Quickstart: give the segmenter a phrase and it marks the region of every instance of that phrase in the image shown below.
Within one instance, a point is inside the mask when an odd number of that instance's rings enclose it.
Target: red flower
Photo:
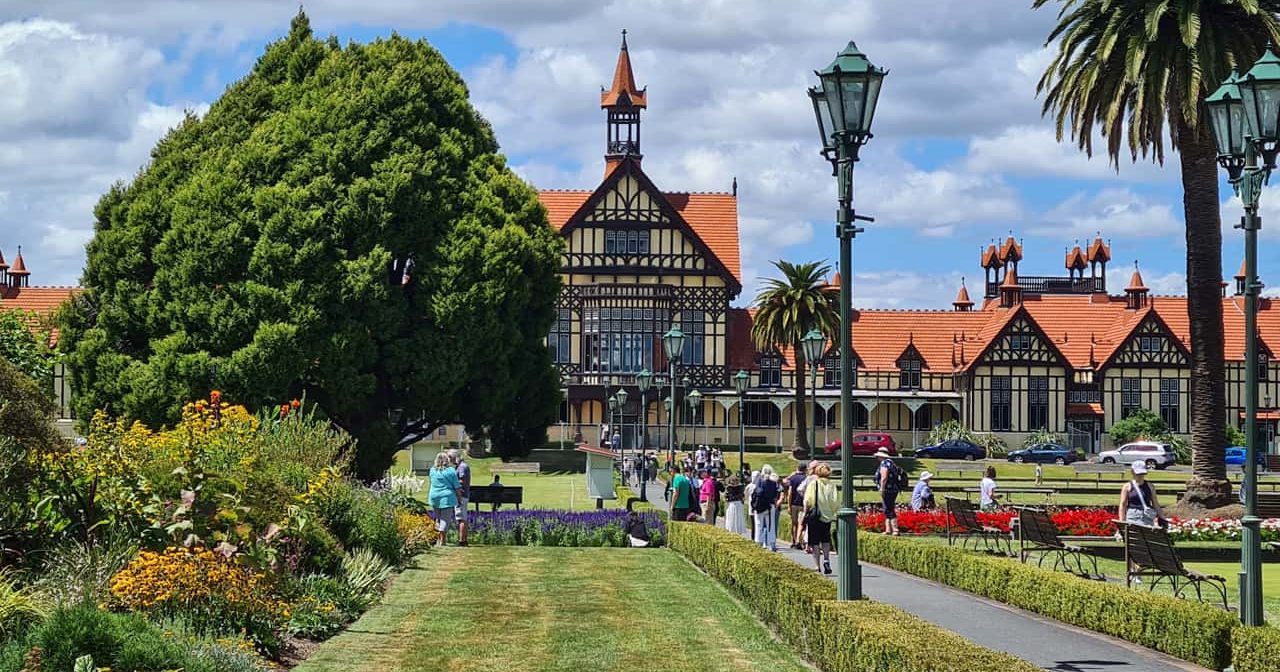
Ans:
[[[288,416],[290,409],[289,404],[282,404],[280,407],[280,417],[284,418]]]
[[[300,402],[298,399],[294,399],[289,402],[289,406],[294,410],[300,409]]]
[[[221,399],[221,395],[220,391],[216,390],[212,390],[210,393],[210,401],[212,405],[216,406],[220,404]]]

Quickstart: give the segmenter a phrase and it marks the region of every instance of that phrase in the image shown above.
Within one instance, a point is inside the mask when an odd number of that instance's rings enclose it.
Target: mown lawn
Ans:
[[[789,672],[811,669],[717,585],[669,550],[655,549],[474,547],[444,549],[419,557],[417,566],[404,572],[390,588],[382,604],[371,609],[347,631],[326,642],[296,672],[561,671],[578,672],[656,670],[687,672],[746,670]]]

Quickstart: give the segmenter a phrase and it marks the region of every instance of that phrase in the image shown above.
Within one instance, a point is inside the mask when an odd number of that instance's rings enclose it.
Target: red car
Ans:
[[[859,433],[852,436],[852,455],[874,455],[879,448],[884,448],[892,457],[898,454],[893,437],[886,433]],[[827,454],[835,454],[841,450],[842,444],[841,440],[835,440],[826,445],[825,449]]]

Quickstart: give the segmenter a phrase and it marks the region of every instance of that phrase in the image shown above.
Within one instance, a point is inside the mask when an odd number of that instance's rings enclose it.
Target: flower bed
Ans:
[[[1051,519],[1059,529],[1059,533],[1065,536],[1109,536],[1117,532],[1113,523],[1115,515],[1111,510],[1082,508],[1061,510],[1051,514]],[[940,534],[946,532],[947,516],[946,511],[921,511],[899,510],[897,516],[899,527],[902,532],[917,534]],[[1010,530],[1010,524],[1017,514],[1011,510],[991,512],[980,512],[976,515],[983,524],[1005,531]],[[883,530],[884,514],[879,512],[861,512],[858,516],[859,529],[867,531]]]
[[[486,545],[512,545],[578,547],[623,547],[628,545],[625,528],[629,513],[624,510],[612,509],[583,512],[532,509],[474,513],[470,515],[468,534],[470,543]],[[638,512],[650,534],[653,545],[662,545],[666,535],[665,522],[655,512]]]
[[[1049,515],[1062,536],[1113,536],[1117,531],[1113,522],[1117,515],[1111,508],[1074,508],[1058,510]],[[1241,537],[1241,524],[1238,518],[1171,519],[1168,532],[1173,541],[1239,541]],[[947,513],[941,510],[917,512],[899,509],[898,514],[899,529],[904,533],[919,534],[942,534],[946,532]],[[983,524],[1008,532],[1011,521],[1017,516],[1016,511],[1002,510],[991,512],[980,512],[976,515]],[[859,529],[874,533],[883,530],[884,520],[883,512],[863,510],[858,515]],[[1280,541],[1280,519],[1268,519],[1261,523],[1263,542]]]
[[[1169,533],[1174,540],[1198,541],[1239,541],[1241,537],[1241,520],[1233,518],[1218,518],[1186,519],[1170,518]],[[1280,519],[1272,518],[1261,522],[1261,535],[1263,542],[1271,542],[1280,541]]]

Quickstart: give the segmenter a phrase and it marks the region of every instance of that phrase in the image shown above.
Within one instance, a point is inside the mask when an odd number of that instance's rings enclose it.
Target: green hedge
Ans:
[[[826,672],[937,672],[943,670],[965,670],[969,672],[1031,672],[1040,669],[1014,656],[986,649],[889,605],[868,601],[836,602],[834,583],[778,554],[771,553],[740,536],[704,523],[669,523],[669,545],[734,592],[762,620],[774,627],[781,637]]]
[[[1232,632],[1239,623],[1233,614],[1206,604],[1130,589],[1120,585],[1085,580],[1075,576],[1001,558],[980,556],[961,549],[877,534],[859,534],[859,559],[935,581],[1077,626],[1100,632],[1214,669],[1221,669],[1230,663]]]
[[[1232,638],[1232,663],[1235,672],[1280,672],[1280,628],[1268,627],[1240,627],[1235,629]]]

